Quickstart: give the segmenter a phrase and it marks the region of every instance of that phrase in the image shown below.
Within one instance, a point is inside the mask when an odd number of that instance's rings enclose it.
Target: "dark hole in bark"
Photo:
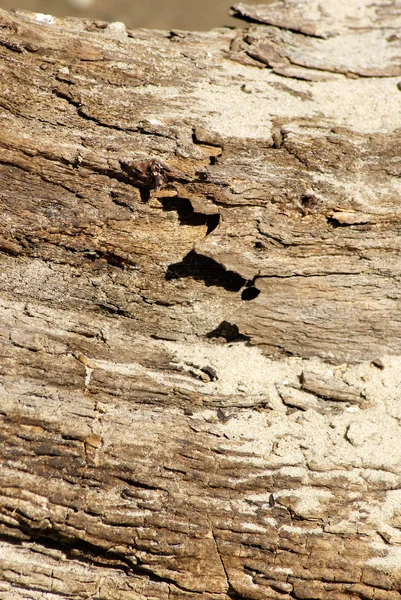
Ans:
[[[254,286],[249,286],[251,287],[246,287],[243,291],[241,295],[242,300],[249,301],[254,299],[260,294],[260,290],[259,290]]]
[[[173,198],[160,198],[159,200],[165,211],[176,211],[181,225],[198,226],[207,224],[207,235],[214,231],[218,225],[220,220],[220,214],[204,214],[195,212],[189,200],[185,198],[180,198],[177,197]]]
[[[207,231],[207,235],[208,235],[217,228],[218,225],[220,221],[220,215],[218,214],[212,214],[206,216]]]
[[[301,198],[301,202],[302,206],[306,206],[306,207],[311,204],[312,199],[313,201],[312,197],[306,195],[302,197]]]
[[[190,277],[198,281],[203,281],[206,286],[215,286],[222,287],[228,291],[237,292],[245,285],[246,281],[238,274],[232,271],[228,271],[221,265],[211,258],[199,255],[194,251],[190,251],[181,262],[169,265],[165,276],[167,280],[177,279]]]
[[[334,228],[345,227],[351,227],[355,225],[347,223],[342,223],[334,217],[326,217],[326,221],[330,226]]]
[[[148,188],[141,188],[140,186],[139,191],[141,199],[142,202],[146,203],[149,201],[150,197],[150,189]]]
[[[224,338],[227,342],[240,341],[249,341],[250,337],[239,333],[239,329],[237,325],[230,323],[224,320],[217,328],[210,332],[206,334],[206,337],[210,339],[217,338]]]
[[[305,212],[312,212],[316,211],[321,203],[321,202],[317,196],[311,193],[312,194],[306,194],[301,197],[300,202]]]

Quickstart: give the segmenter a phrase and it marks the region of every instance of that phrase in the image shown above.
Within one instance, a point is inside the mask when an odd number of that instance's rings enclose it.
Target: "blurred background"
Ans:
[[[136,28],[140,27],[160,29],[179,29],[204,30],[225,25],[234,25],[241,26],[242,22],[228,16],[229,6],[240,0],[114,0],[110,3],[110,0],[0,0],[0,8],[6,9],[17,8],[60,16],[68,16],[87,17],[110,21],[122,21],[129,27]],[[251,0],[243,3],[248,4],[262,3],[264,0]]]

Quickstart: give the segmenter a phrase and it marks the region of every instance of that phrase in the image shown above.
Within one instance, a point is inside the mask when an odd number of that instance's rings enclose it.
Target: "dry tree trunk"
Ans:
[[[401,166],[399,133],[401,57],[401,12],[396,2],[315,0],[302,4],[288,0],[268,6],[235,5],[232,12],[251,21],[245,30],[219,29],[206,33],[128,30],[120,23],[50,18],[32,13],[1,12],[1,163],[0,280],[1,349],[0,598],[41,600],[95,598],[104,600],[245,599],[399,600],[401,596],[401,431],[400,180]]]

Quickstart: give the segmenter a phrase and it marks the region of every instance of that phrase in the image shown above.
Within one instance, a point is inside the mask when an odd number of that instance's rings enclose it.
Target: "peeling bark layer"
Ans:
[[[233,12],[254,22],[245,30],[218,29],[208,33],[129,31],[122,24],[50,18],[22,12],[1,12],[1,103],[3,130],[0,142],[1,195],[0,246],[1,429],[0,516],[0,598],[88,598],[145,600],[150,598],[396,600],[401,598],[399,377],[401,338],[399,209],[401,161],[398,126],[400,69],[397,6],[356,2],[308,4],[307,9],[291,2],[255,7],[236,5]]]

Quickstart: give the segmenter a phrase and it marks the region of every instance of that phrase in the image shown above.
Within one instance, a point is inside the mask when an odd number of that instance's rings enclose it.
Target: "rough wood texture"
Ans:
[[[399,396],[401,359],[400,242],[401,149],[399,135],[401,57],[398,5],[386,2],[328,2],[287,2],[261,7],[236,5],[232,12],[254,22],[245,30],[224,29],[203,33],[126,30],[123,24],[49,18],[25,12],[0,12],[2,134],[0,140],[1,192],[0,249],[1,384],[0,559],[0,598],[37,600],[96,598],[104,600],[244,599],[401,600],[401,407]]]

